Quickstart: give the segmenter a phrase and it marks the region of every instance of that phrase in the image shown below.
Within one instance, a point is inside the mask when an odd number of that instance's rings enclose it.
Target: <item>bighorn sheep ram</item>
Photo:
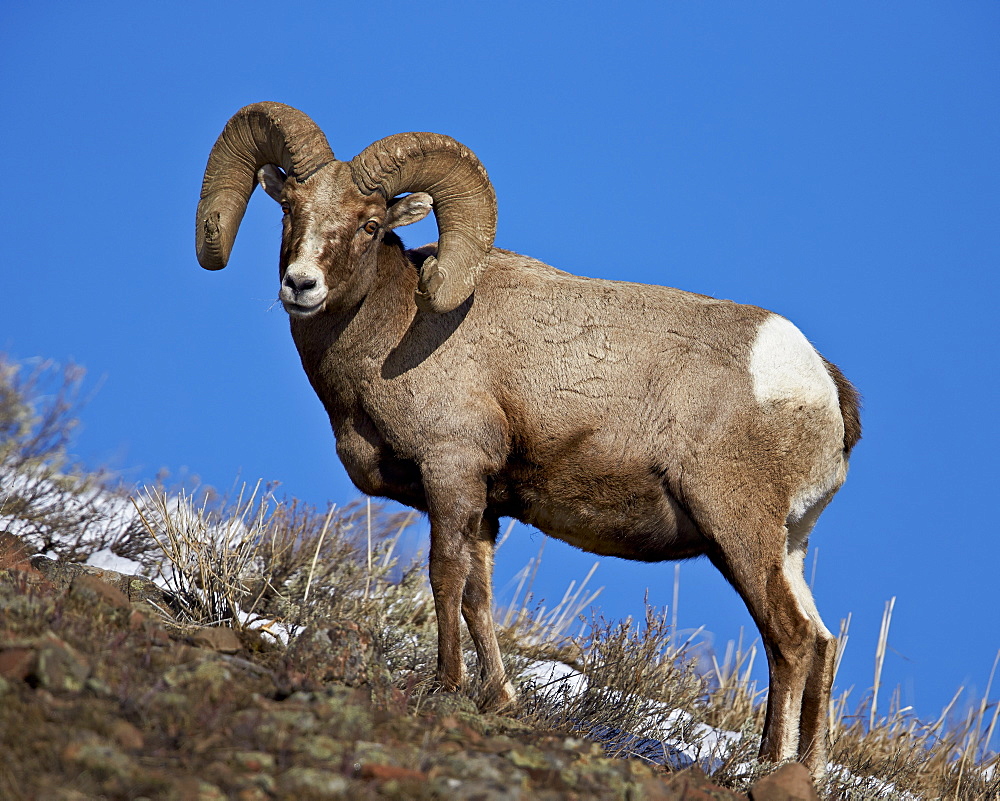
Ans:
[[[306,374],[328,413],[343,465],[361,492],[390,498],[430,514],[430,578],[438,624],[437,680],[446,691],[464,686],[459,617],[464,617],[478,654],[485,709],[503,709],[516,700],[505,673],[492,618],[491,560],[500,517],[513,517],[589,552],[648,562],[707,556],[741,595],[760,631],[768,659],[770,690],[760,754],[765,760],[801,759],[818,776],[826,765],[826,727],[837,641],[822,622],[802,572],[808,537],[818,516],[845,479],[849,453],[860,436],[857,393],[835,366],[824,360],[790,322],[764,309],[663,287],[577,277],[515,253],[493,247],[497,200],[485,170],[471,150],[445,135],[406,132],[379,140],[348,162],[337,161],[322,131],[302,111],[269,101],[244,107],[229,120],[209,156],[197,216],[197,254],[203,268],[225,267],[241,220],[257,181],[284,211],[279,267],[280,297]],[[437,245],[406,251],[393,229],[422,219],[434,208],[439,234]]]

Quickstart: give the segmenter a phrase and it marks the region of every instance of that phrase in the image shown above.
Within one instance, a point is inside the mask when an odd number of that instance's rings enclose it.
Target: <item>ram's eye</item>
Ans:
[[[363,227],[364,231],[370,235],[374,235],[378,231],[379,226],[378,222],[374,220],[369,220]]]
[[[281,202],[281,208],[284,215],[289,215],[291,210],[289,202]]]

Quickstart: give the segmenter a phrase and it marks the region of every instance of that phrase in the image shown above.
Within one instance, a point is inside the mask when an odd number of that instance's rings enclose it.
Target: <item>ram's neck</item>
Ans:
[[[336,407],[345,408],[353,404],[360,386],[370,386],[373,380],[377,380],[379,367],[404,337],[416,313],[414,295],[417,285],[417,267],[408,258],[397,238],[393,241],[380,243],[378,252],[375,277],[368,292],[353,308],[336,313],[323,313],[312,318],[291,320],[291,330],[304,370],[328,411]]]

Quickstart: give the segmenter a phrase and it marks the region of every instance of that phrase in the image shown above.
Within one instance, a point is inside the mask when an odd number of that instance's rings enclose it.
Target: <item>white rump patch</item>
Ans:
[[[777,315],[771,315],[760,326],[752,347],[749,366],[755,398],[761,403],[778,400],[796,401],[813,406],[838,408],[837,389],[821,358],[803,334],[789,320]]]

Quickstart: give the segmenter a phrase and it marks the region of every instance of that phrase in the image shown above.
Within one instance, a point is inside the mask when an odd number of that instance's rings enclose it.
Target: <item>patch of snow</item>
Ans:
[[[843,766],[829,763],[827,767],[827,773],[838,780],[851,789],[856,790],[866,795],[873,794],[877,797],[899,799],[903,801],[922,801],[922,797],[908,791],[898,791],[893,783],[869,776],[856,776]]]
[[[267,635],[277,642],[287,646],[290,639],[290,633],[287,627],[280,622],[253,614],[238,610],[237,617],[242,625],[252,630],[258,630]]]
[[[133,560],[116,555],[109,548],[104,548],[93,553],[87,558],[86,563],[88,565],[129,575],[138,575],[142,573],[143,565]],[[153,580],[162,586],[162,581]]]
[[[559,689],[566,692],[571,696],[581,695],[586,688],[588,679],[583,673],[561,662],[555,661],[541,661],[535,660],[530,662],[528,668],[522,675],[532,680],[535,685],[540,689],[558,685]]]
[[[590,738],[599,741],[616,750],[677,769],[699,762],[714,769],[721,765],[728,754],[740,739],[739,732],[726,731],[693,721],[692,716],[685,711],[650,701],[648,706],[651,710],[638,728],[651,732],[653,736],[641,736],[609,726],[599,726],[587,733]],[[531,680],[540,689],[555,689],[571,698],[580,695],[587,689],[589,679],[585,674],[561,662],[536,660],[529,663],[522,675]],[[681,728],[692,733],[691,742],[668,737],[666,733]]]

